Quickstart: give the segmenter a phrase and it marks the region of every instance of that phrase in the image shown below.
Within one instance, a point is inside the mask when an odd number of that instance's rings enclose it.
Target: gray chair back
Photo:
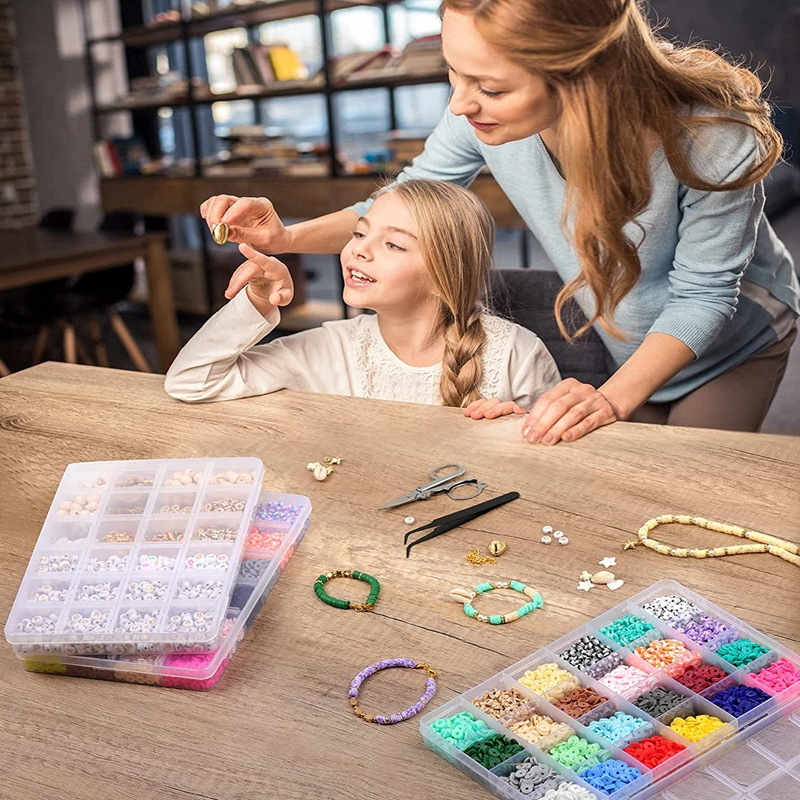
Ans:
[[[592,328],[572,344],[565,340],[556,323],[554,312],[554,301],[563,283],[555,272],[529,269],[498,269],[492,271],[490,302],[494,312],[536,333],[548,348],[557,364],[563,378],[572,377],[580,381],[598,387],[608,379],[609,374],[607,351],[597,333]],[[565,317],[570,323],[570,328],[575,329],[586,321],[586,317],[574,301],[570,301],[565,308]]]

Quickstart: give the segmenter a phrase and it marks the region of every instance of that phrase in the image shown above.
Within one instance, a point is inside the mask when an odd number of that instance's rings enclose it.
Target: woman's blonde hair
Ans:
[[[380,189],[374,196],[391,193],[402,199],[417,224],[420,248],[439,303],[439,314],[435,331],[444,333],[445,345],[440,390],[443,405],[461,407],[479,398],[479,386],[483,375],[482,355],[486,334],[481,321],[488,284],[494,238],[494,221],[482,201],[471,192],[455,184],[431,180],[411,179]]]
[[[734,65],[705,48],[674,46],[654,32],[636,0],[443,0],[440,13],[449,9],[471,14],[481,35],[511,60],[545,79],[559,106],[559,158],[568,189],[562,220],[571,235],[582,265],[581,274],[561,289],[555,304],[558,325],[570,341],[597,322],[613,335],[624,339],[612,321],[616,307],[637,282],[642,272],[636,245],[622,229],[647,207],[652,191],[646,130],[656,133],[674,175],[688,187],[708,191],[739,189],[760,181],[781,156],[782,139],[771,123],[769,106],[761,97],[762,83],[751,71]],[[688,150],[692,140],[707,126],[735,124],[751,129],[759,153],[742,173],[722,184],[701,176],[691,162]],[[594,299],[594,316],[572,334],[561,318],[565,303],[582,288],[589,288]]]

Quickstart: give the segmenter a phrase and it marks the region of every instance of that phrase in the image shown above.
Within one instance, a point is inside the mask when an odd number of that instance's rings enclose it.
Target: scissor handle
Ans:
[[[466,480],[457,482],[447,490],[448,496],[455,500],[466,500],[471,499],[481,494],[487,484],[483,483],[476,479],[468,479]],[[468,492],[461,490],[465,487],[468,487]]]
[[[464,474],[466,470],[464,466],[458,463],[447,463],[431,469],[428,474],[435,481],[432,483],[420,488],[430,489],[452,480]],[[446,475],[440,475],[441,471],[450,468],[456,470]]]

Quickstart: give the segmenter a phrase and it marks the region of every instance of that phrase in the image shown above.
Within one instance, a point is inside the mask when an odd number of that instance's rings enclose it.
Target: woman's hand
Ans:
[[[555,444],[560,441],[571,442],[598,428],[622,419],[621,415],[609,399],[602,393],[589,384],[582,383],[573,378],[569,378],[562,381],[544,394],[537,400],[523,424],[522,435],[529,443]]]
[[[527,414],[526,410],[512,401],[503,402],[498,398],[493,398],[489,399],[481,399],[474,401],[461,410],[464,415],[473,419],[493,419],[501,416],[515,414]]]
[[[248,260],[241,264],[232,275],[225,293],[226,299],[232,299],[243,287],[247,286],[248,297],[255,307],[265,316],[276,306],[287,306],[294,296],[293,282],[287,267],[276,258],[262,254],[249,245],[244,243],[239,245],[239,250]]]
[[[206,222],[211,232],[218,223],[225,222],[228,226],[228,240],[235,242],[246,242],[264,252],[271,253],[283,253],[291,251],[290,234],[276,213],[272,204],[267,198],[239,197],[228,195],[217,195],[206,200],[200,207],[200,215]]]

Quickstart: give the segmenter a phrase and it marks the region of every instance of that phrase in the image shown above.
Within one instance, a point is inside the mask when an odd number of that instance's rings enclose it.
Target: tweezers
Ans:
[[[404,536],[404,544],[406,544],[406,558],[408,558],[412,548],[420,543],[431,539],[441,534],[445,533],[494,509],[520,497],[519,492],[510,492],[496,498],[474,505],[470,507],[436,519],[425,525],[407,532]],[[433,530],[410,544],[407,544],[410,535],[432,527]]]

